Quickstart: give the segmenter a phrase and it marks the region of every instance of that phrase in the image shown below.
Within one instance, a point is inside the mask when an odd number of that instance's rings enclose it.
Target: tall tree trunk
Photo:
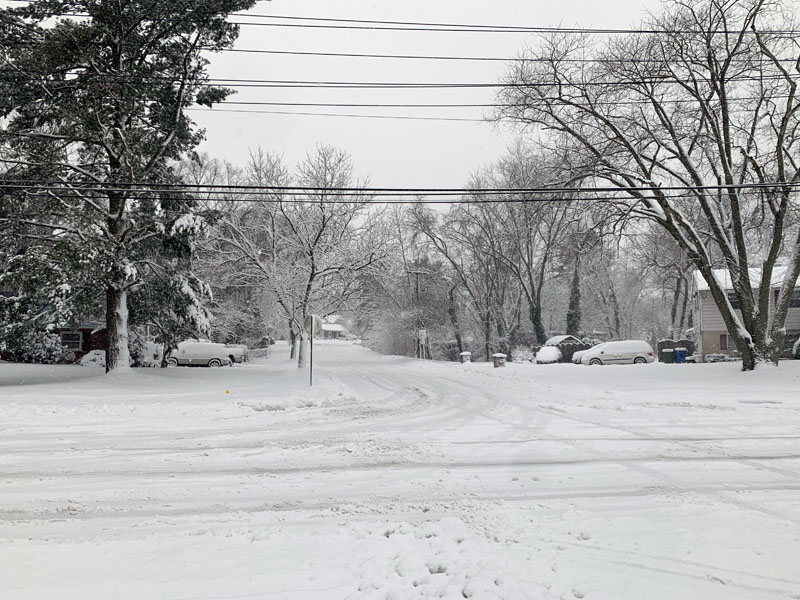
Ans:
[[[580,278],[579,267],[579,261],[576,260],[573,275],[571,282],[570,289],[569,303],[566,316],[566,335],[580,336],[581,321],[582,317],[581,310]]]
[[[799,281],[800,273],[800,230],[796,238],[793,254],[790,258],[784,274],[784,280],[779,291],[768,332],[768,341],[766,348],[765,357],[777,365],[782,352],[786,333],[785,323],[791,303],[793,294]]]
[[[533,302],[529,304],[529,318],[532,324],[537,344],[543,344],[547,340],[547,336],[545,330],[542,320],[542,313],[540,304],[537,302]]]
[[[680,277],[678,277],[675,285],[671,307],[670,322],[670,335],[671,339],[676,340],[680,336],[676,333],[678,314],[678,309],[680,302],[680,298],[682,285],[682,281]]]
[[[301,331],[297,337],[298,341],[297,364],[298,368],[305,368],[307,363],[308,348],[308,344],[305,332]]]
[[[689,303],[689,290],[688,283],[684,278],[683,282],[683,286],[684,290],[681,310],[679,324],[679,326],[681,333],[685,330],[687,322],[687,311]]]
[[[499,351],[506,354],[510,354],[510,348],[509,341],[507,337],[507,332],[505,324],[502,319],[496,319],[496,326],[498,337],[498,343]]]
[[[609,302],[612,313],[611,316],[613,320],[608,321],[611,330],[612,338],[610,339],[619,339],[621,327],[621,319],[618,299],[616,293],[614,286],[613,281],[609,281]]]
[[[128,346],[128,323],[127,292],[110,285],[106,291],[106,333],[107,337],[106,350],[106,373],[114,370],[130,368],[130,356]]]
[[[491,360],[491,319],[489,314],[485,314],[483,318],[483,324],[485,340],[485,346],[486,360],[489,361]]]
[[[702,273],[721,315],[729,334],[733,337],[736,347],[739,351],[742,358],[742,371],[751,371],[755,369],[757,355],[755,343],[745,326],[735,313],[728,298],[727,292],[720,284],[714,276],[711,266],[703,263],[699,260],[695,260],[695,264]]]
[[[449,289],[449,299],[450,303],[448,309],[449,317],[454,330],[454,334],[456,338],[459,354],[465,351],[464,350],[463,341],[458,320],[455,297],[455,293],[456,287],[454,286]]]
[[[296,359],[297,355],[297,334],[293,326],[293,324],[290,320],[289,324],[290,348],[290,360]]]
[[[756,355],[753,348],[750,344],[745,343],[741,345],[740,353],[742,360],[742,371],[751,371],[755,369]]]

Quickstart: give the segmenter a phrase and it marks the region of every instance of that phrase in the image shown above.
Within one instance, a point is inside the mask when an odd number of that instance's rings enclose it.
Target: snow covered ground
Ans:
[[[382,357],[354,345],[315,346],[315,387],[308,389],[307,374],[291,366],[282,347],[268,360],[222,369],[144,369],[106,378],[95,368],[0,365],[0,598],[11,599],[363,599],[450,598],[565,599],[767,599],[800,597],[800,361],[740,374],[737,364],[588,367],[572,365],[458,365]]]

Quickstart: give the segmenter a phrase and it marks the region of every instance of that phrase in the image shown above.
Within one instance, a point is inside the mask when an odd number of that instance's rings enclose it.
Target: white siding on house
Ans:
[[[702,326],[702,331],[727,331],[726,325],[710,291],[699,291]],[[741,311],[735,310],[737,315],[741,320]]]
[[[710,291],[700,290],[698,294],[700,301],[700,331],[728,331],[721,314],[717,308]],[[785,327],[787,331],[800,331],[800,307],[790,307],[787,316]],[[774,289],[770,304],[770,311],[774,312]],[[735,310],[737,315],[741,320],[741,311]]]
[[[800,307],[794,307],[790,306],[788,310],[785,326],[787,331],[800,331]],[[773,302],[776,298],[777,294],[773,293]],[[797,294],[800,288],[795,288],[795,294]]]
[[[790,308],[788,312],[787,317],[785,324],[785,328],[789,331],[796,331],[800,330],[800,308]]]

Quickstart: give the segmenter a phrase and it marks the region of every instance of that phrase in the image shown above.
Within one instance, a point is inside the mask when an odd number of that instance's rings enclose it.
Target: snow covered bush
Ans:
[[[130,358],[130,364],[134,367],[140,367],[157,368],[161,366],[161,347],[157,344],[148,340],[139,332],[134,329],[131,332],[131,340],[129,344]]]
[[[100,367],[105,368],[105,351],[99,350],[93,350],[82,357],[77,363],[81,366],[96,366]]]
[[[9,352],[15,361],[26,363],[51,364],[69,363],[74,362],[75,358],[74,352],[62,345],[59,334],[33,331],[25,334],[20,338],[16,345],[8,348]]]
[[[793,357],[798,358],[800,358],[800,337],[798,337],[793,346],[792,353]]]
[[[511,355],[513,358],[513,362],[532,362],[535,356],[531,348],[526,346],[517,346],[511,349]]]

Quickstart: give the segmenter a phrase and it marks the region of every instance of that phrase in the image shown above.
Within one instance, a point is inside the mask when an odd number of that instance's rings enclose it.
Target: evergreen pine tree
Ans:
[[[224,99],[233,90],[207,85],[206,62],[201,53],[231,47],[239,28],[227,21],[228,14],[250,8],[255,0],[159,0],[115,2],[53,0],[0,10],[0,43],[6,55],[0,67],[0,117],[7,120],[0,130],[0,148],[13,176],[8,202],[27,230],[17,232],[40,244],[31,258],[29,250],[14,271],[18,289],[45,293],[52,309],[59,287],[65,295],[101,290],[105,300],[108,370],[128,365],[128,296],[157,281],[167,289],[180,290],[189,301],[197,292],[192,276],[159,262],[152,254],[153,244],[170,245],[170,239],[196,233],[202,222],[191,203],[178,204],[184,214],[172,215],[163,206],[171,201],[170,194],[155,191],[173,180],[172,163],[201,142],[202,136],[184,110],[194,104],[209,106]]]

